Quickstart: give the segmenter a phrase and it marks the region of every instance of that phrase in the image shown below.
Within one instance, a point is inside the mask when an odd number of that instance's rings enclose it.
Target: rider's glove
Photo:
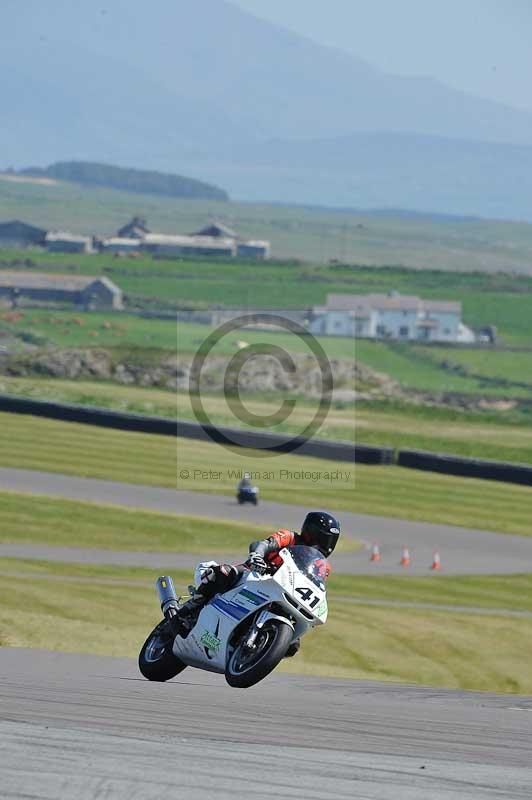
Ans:
[[[260,574],[265,574],[268,570],[268,565],[264,558],[258,553],[251,553],[247,559],[246,564],[251,570],[256,572]]]

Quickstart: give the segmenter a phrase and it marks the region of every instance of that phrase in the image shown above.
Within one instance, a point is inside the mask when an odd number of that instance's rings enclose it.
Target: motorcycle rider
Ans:
[[[252,488],[252,483],[250,477],[251,477],[249,472],[245,472],[242,478],[239,482],[237,488],[237,493],[240,493],[243,489]]]
[[[323,571],[325,580],[329,575],[330,567],[326,559],[335,549],[340,533],[340,524],[337,519],[327,512],[321,511],[312,511],[307,514],[299,533],[282,528],[267,538],[250,544],[248,557],[244,564],[238,565],[223,564],[209,567],[203,572],[200,585],[192,588],[191,597],[181,609],[176,619],[180,628],[178,632],[186,635],[194,627],[201,608],[217,594],[225,592],[234,587],[247,569],[263,574],[269,571],[274,571],[283,562],[278,553],[282,548],[297,545],[304,545],[316,548],[324,555]],[[286,655],[294,656],[300,648],[299,638],[290,647]]]

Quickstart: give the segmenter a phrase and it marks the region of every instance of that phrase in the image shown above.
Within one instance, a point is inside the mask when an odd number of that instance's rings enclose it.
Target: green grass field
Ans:
[[[532,275],[488,274],[472,271],[456,273],[448,263],[446,271],[433,269],[433,263],[425,264],[424,269],[392,266],[369,266],[360,258],[349,264],[319,264],[264,262],[157,260],[145,258],[114,258],[106,255],[50,254],[33,251],[0,251],[0,269],[38,270],[56,273],[106,275],[122,288],[130,305],[142,307],[204,307],[214,304],[252,308],[292,308],[305,309],[325,302],[327,293],[386,293],[393,289],[405,294],[415,294],[427,299],[461,301],[463,308],[463,318],[466,324],[476,327],[492,324],[497,326],[501,337],[508,344],[531,344],[529,321],[532,309]],[[511,269],[505,262],[500,269]],[[381,264],[398,263],[395,259]]]
[[[117,349],[117,359],[122,349],[127,356],[134,357],[134,351],[147,350],[146,357],[150,357],[150,351],[167,351],[172,354],[194,354],[214,328],[210,326],[179,321],[143,318],[134,315],[111,313],[82,313],[28,309],[13,316],[10,312],[0,313],[0,331],[16,336],[30,336],[37,345],[56,347],[101,347]],[[223,337],[213,350],[213,355],[233,355],[237,349],[237,342],[243,338],[249,343],[273,343],[293,353],[311,353],[309,346],[296,335],[272,331],[256,331],[245,329]],[[351,337],[316,337],[330,358],[354,358],[356,345]]]
[[[325,627],[306,635],[299,656],[281,666],[280,670],[316,675],[429,684],[434,686],[516,693],[532,693],[532,680],[529,667],[532,651],[532,619],[512,617],[507,612],[530,611],[532,576],[456,578],[383,578],[333,577],[329,588],[330,616]],[[160,617],[154,586],[155,573],[150,570],[54,563],[0,558],[0,645],[30,647],[105,655],[136,657],[144,639]],[[424,604],[429,598],[443,608],[399,608],[397,603],[413,601]],[[174,573],[177,591],[183,591],[190,577],[187,573]],[[20,586],[24,584],[25,612],[20,614]],[[383,606],[364,605],[364,601],[383,601]],[[445,607],[458,603],[463,608],[454,612]],[[480,616],[475,609],[484,608],[488,612]]]
[[[82,502],[8,492],[0,492],[0,543],[43,544],[53,546],[79,547],[126,551],[194,553],[205,555],[216,553],[242,557],[247,553],[249,542],[271,535],[271,527],[248,523],[217,521],[207,518],[167,514],[123,508],[119,506]],[[355,541],[343,539],[339,546],[342,552],[352,552],[361,546]]]
[[[421,350],[420,354],[425,358],[430,358],[433,363],[439,367],[443,366],[448,372],[460,369],[462,373],[477,376],[485,381],[478,381],[489,391],[497,387],[497,382],[508,395],[516,388],[523,388],[532,398],[532,351],[521,352],[517,351],[495,351],[468,349],[438,348],[430,352]],[[417,347],[415,352],[420,352]]]
[[[528,487],[426,473],[394,467],[355,466],[294,455],[263,458],[250,449],[234,454],[216,444],[111,430],[25,416],[0,414],[1,441],[0,448],[0,466],[33,469],[158,486],[176,486],[181,489],[227,495],[233,495],[239,470],[256,472],[263,499],[315,507],[317,498],[323,506],[333,509],[441,523],[526,535],[531,535],[532,495]],[[371,530],[350,531],[357,538],[371,539]],[[342,476],[333,476],[336,470],[341,470]]]
[[[114,550],[192,553],[205,554],[221,552],[246,554],[249,541],[269,535],[270,529],[265,526],[166,514],[95,504],[13,493],[0,492],[0,543],[36,543],[56,546],[83,547]]]
[[[0,180],[0,219],[19,218],[47,229],[65,229],[80,233],[106,235],[112,234],[133,215],[146,216],[152,230],[169,233],[190,233],[214,217],[234,227],[243,237],[271,239],[275,256],[304,258],[311,261],[324,262],[331,258],[369,264],[404,264],[419,268],[496,271],[529,271],[532,260],[532,226],[522,223],[479,220],[435,221],[430,219],[387,216],[371,216],[349,211],[341,212],[296,207],[182,200],[124,193],[116,190],[88,188],[66,183],[50,186],[14,183]]]

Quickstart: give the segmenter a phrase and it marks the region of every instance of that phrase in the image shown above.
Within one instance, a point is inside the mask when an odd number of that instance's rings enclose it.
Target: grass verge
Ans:
[[[54,546],[82,547],[114,550],[211,554],[216,553],[247,554],[249,542],[271,535],[271,527],[244,523],[129,509],[117,506],[105,505],[6,492],[0,492],[0,543],[44,544]],[[356,550],[360,545],[352,540],[342,539],[338,549],[345,552]]]
[[[0,466],[39,470],[158,486],[176,487],[185,490],[227,495],[233,495],[239,471],[246,470],[256,474],[263,499],[296,504],[309,508],[319,505],[337,512],[348,511],[527,535],[531,535],[532,493],[529,487],[448,476],[393,467],[377,467],[331,462],[295,455],[279,455],[266,459],[251,449],[233,453],[216,444],[105,429],[20,415],[0,414]],[[372,531],[361,531],[360,536],[369,536]],[[338,469],[344,476],[333,476]]]
[[[206,554],[225,550],[229,553],[246,552],[250,541],[270,534],[270,529],[264,526],[128,509],[116,506],[104,505],[13,493],[1,492],[0,497],[0,543],[45,544],[55,546],[84,547],[114,550],[193,553]]]

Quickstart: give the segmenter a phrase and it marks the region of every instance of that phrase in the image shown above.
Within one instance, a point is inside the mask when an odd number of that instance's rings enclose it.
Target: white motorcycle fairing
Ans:
[[[269,619],[277,619],[292,628],[294,640],[306,633],[309,629],[325,623],[327,618],[327,603],[325,586],[322,580],[306,573],[296,562],[303,564],[299,551],[309,551],[322,558],[320,553],[307,547],[297,546],[280,550],[283,563],[273,575],[262,575],[248,571],[234,588],[223,594],[216,595],[201,611],[195,626],[185,639],[177,635],[173,645],[173,653],[184,664],[213,672],[224,673],[237,641],[249,631],[261,628]],[[201,571],[216,562],[204,562],[197,567],[196,578],[200,578]]]

